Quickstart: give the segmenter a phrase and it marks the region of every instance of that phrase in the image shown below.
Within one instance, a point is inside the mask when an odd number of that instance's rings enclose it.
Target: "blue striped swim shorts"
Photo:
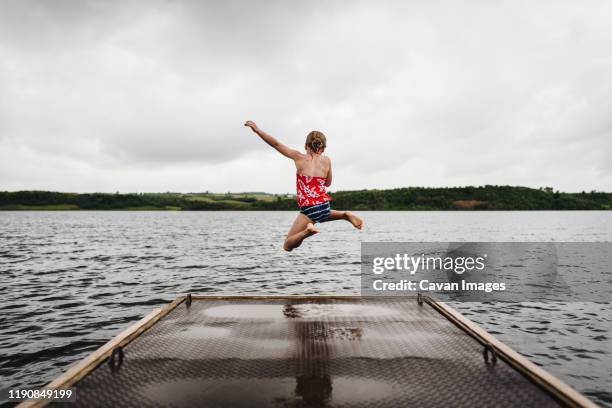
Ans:
[[[330,214],[331,209],[330,205],[330,201],[325,201],[325,202],[313,205],[300,207],[300,212],[310,218],[314,223],[319,222],[326,222]]]

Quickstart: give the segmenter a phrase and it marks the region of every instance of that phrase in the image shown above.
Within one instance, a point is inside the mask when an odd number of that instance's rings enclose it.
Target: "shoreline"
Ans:
[[[571,193],[555,191],[549,187],[537,189],[518,186],[487,186],[478,186],[434,188],[426,187],[410,187],[381,190],[362,190],[330,192],[333,207],[358,211],[532,211],[555,210],[612,210],[612,193],[593,191],[589,192]],[[94,210],[157,211],[292,211],[297,209],[295,196],[290,194],[270,194],[262,192],[220,193],[201,192],[197,193],[72,193],[45,191],[0,191],[0,210],[21,211],[37,210],[64,211]]]

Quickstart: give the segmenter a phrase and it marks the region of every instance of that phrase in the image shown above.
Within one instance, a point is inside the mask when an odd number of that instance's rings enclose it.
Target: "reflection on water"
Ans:
[[[307,321],[297,321],[294,323],[296,336],[295,337],[298,345],[295,359],[299,362],[296,374],[296,386],[295,391],[298,396],[302,397],[304,401],[313,406],[325,406],[328,402],[332,393],[332,383],[329,365],[331,354],[331,346],[327,341],[326,337],[320,334],[326,332],[327,328],[325,323],[318,321],[309,322]]]
[[[139,394],[145,396],[163,406],[200,406],[204,397],[211,406],[251,407],[264,406],[308,406],[313,407],[350,405],[363,400],[384,400],[396,392],[392,384],[373,379],[340,376],[333,378],[311,376],[313,377],[279,378],[176,379],[152,383],[136,391]],[[260,392],[254,393],[254,388]]]
[[[297,345],[294,359],[297,363],[295,395],[302,398],[307,405],[315,407],[355,403],[369,399],[390,399],[393,394],[393,387],[389,384],[370,378],[354,378],[343,376],[332,377],[330,366],[338,340],[343,341],[359,340],[363,334],[363,329],[359,327],[332,327],[323,321],[308,321],[308,317],[324,318],[331,316],[344,316],[348,310],[357,310],[364,313],[352,315],[359,316],[376,317],[381,310],[386,310],[388,315],[397,311],[369,305],[333,304],[286,304],[283,308],[285,316],[290,319],[300,318],[293,322],[295,338]],[[360,390],[367,390],[367,398]]]
[[[248,303],[203,307],[199,303],[185,315],[170,316],[134,342],[129,352],[140,355],[139,368],[127,367],[124,375],[131,378],[146,366],[152,378],[139,379],[141,385],[135,387],[136,398],[152,399],[164,404],[179,406],[199,405],[202,400],[213,406],[284,406],[309,407],[342,406],[372,401],[385,406],[398,395],[392,384],[377,377],[375,365],[363,371],[351,369],[338,370],[338,360],[344,358],[342,365],[347,366],[346,356],[355,350],[355,342],[368,343],[362,324],[377,322],[382,309],[394,324],[404,325],[402,331],[405,339],[407,318],[396,321],[397,309],[367,304],[320,303],[304,301],[284,303]],[[161,359],[197,362],[193,366],[210,367],[211,371],[192,369],[186,363],[182,369],[169,369],[165,365],[161,370],[161,379],[154,364]],[[104,372],[96,371],[97,379],[90,379],[90,384],[100,384]],[[246,311],[261,311],[265,318],[255,319]],[[386,325],[368,331],[374,334],[382,331],[389,334]],[[193,339],[207,344],[206,351],[198,349]],[[376,354],[369,345],[371,356],[366,361],[377,361]],[[348,310],[360,310],[362,314],[349,317]],[[237,360],[243,363],[238,371],[231,368]],[[377,341],[381,337],[374,335],[371,340]],[[172,350],[167,349],[166,344],[173,344]],[[336,368],[331,367],[335,360]]]
[[[329,318],[350,317],[357,315],[370,316],[383,316],[398,315],[398,311],[379,306],[351,304],[338,304],[334,305],[324,304],[305,304],[293,305],[258,304],[254,305],[226,305],[209,308],[204,311],[207,316],[214,317],[233,317],[238,316],[242,319],[276,319],[282,316],[293,318],[318,318],[325,317]]]
[[[449,242],[482,241],[612,241],[612,217],[606,212],[363,212],[367,227],[359,233],[342,223],[325,223],[320,232],[291,254],[281,250],[282,240],[296,213],[292,212],[0,212],[0,271],[3,281],[0,290],[0,383],[16,387],[36,387],[45,383],[153,309],[184,293],[219,294],[357,294],[360,286],[360,241],[436,241]],[[610,304],[584,303],[579,304],[560,302],[494,305],[477,303],[456,304],[460,310],[517,350],[602,404],[612,404],[612,350],[610,335],[612,328],[612,308]],[[325,337],[358,335],[304,327],[303,332]],[[331,383],[333,399],[340,394],[342,379],[334,378]],[[325,376],[317,376],[315,381],[322,381],[317,399],[326,396]],[[305,370],[303,383],[308,384],[310,374]],[[293,378],[290,386],[293,393],[298,385]],[[258,312],[284,313],[278,309]],[[222,334],[211,329],[209,335]]]
[[[329,402],[333,388],[330,376],[323,374],[319,375],[298,375],[296,378],[296,386],[295,391],[296,395],[302,398],[308,405],[315,406],[325,406]]]

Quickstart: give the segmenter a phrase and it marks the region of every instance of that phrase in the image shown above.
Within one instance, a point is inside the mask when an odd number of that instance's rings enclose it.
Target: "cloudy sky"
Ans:
[[[318,128],[328,136],[328,153],[334,165],[334,190],[412,186],[442,186],[500,184],[555,187],[564,191],[612,190],[612,6],[608,0],[596,1],[294,1],[43,1],[3,0],[0,10],[0,190],[38,189],[85,192],[100,191],[246,191],[293,192],[295,167],[242,126],[248,118],[289,145],[300,148],[308,131]]]

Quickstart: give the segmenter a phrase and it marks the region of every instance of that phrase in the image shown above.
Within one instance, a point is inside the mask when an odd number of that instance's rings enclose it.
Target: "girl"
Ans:
[[[297,198],[300,211],[286,237],[283,247],[286,251],[290,251],[300,246],[304,239],[319,232],[313,223],[345,219],[358,229],[362,229],[363,222],[360,218],[348,211],[337,211],[330,208],[330,198],[325,189],[332,184],[332,172],[330,159],[323,155],[326,145],[326,137],[322,132],[313,131],[308,134],[305,144],[305,153],[292,149],[281,143],[277,139],[261,130],[257,126],[253,121],[247,121],[244,125],[250,128],[269,145],[288,158],[293,159],[297,170],[296,176]]]

